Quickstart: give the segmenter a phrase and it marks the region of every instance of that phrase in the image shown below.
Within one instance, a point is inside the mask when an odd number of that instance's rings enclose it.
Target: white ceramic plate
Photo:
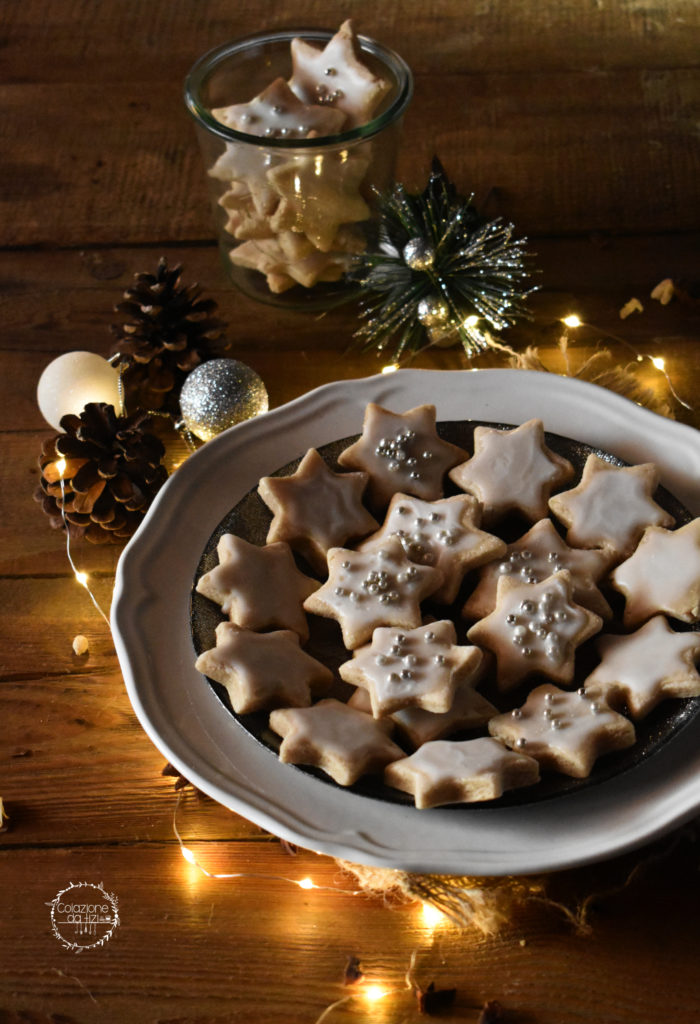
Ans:
[[[590,862],[635,847],[700,812],[700,715],[653,756],[617,778],[551,800],[520,805],[421,810],[344,791],[284,764],[240,727],[195,668],[190,625],[190,597],[197,564],[209,538],[221,519],[260,479],[314,447],[360,432],[366,403],[372,400],[398,413],[425,402],[436,404],[438,420],[474,419],[515,425],[535,416],[543,419],[546,430],[604,449],[631,463],[654,460],[661,470],[661,482],[694,514],[700,514],[700,432],[660,417],[594,385],[545,373],[515,370],[443,371],[404,370],[396,373],[328,385],[267,414],[233,428],[203,446],[169,479],[119,561],[112,617],[114,639],[129,695],[141,724],[163,756],[203,792],[272,833],[304,847],[352,861],[419,872],[466,874],[526,874]]]

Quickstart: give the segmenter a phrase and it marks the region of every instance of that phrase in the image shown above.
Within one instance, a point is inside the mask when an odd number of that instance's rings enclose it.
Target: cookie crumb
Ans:
[[[667,305],[673,298],[675,291],[675,287],[672,279],[666,278],[657,284],[651,292],[650,297],[660,302],[661,305]]]
[[[643,312],[644,308],[640,301],[636,298],[632,298],[619,310],[619,315],[620,319],[625,319],[635,312]]]

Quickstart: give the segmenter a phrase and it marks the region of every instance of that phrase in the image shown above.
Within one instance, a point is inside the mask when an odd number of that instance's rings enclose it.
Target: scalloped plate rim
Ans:
[[[537,806],[420,811],[403,805],[392,809],[351,792],[343,792],[281,764],[220,711],[221,706],[194,668],[189,625],[191,580],[206,539],[224,514],[258,479],[314,445],[359,432],[365,404],[371,400],[400,412],[427,401],[436,405],[438,419],[478,419],[515,424],[536,415],[543,419],[546,429],[608,450],[629,461],[657,460],[664,485],[695,513],[700,512],[700,432],[659,416],[593,384],[551,374],[520,370],[404,371],[326,384],[264,415],[231,428],[199,449],[167,482],[118,562],[112,615],[114,641],[130,700],[140,723],[162,755],[204,793],[263,828],[301,846],[344,859],[405,870],[461,874],[521,874],[560,869],[599,860],[646,842],[693,816],[700,808],[700,729],[690,726],[661,752],[623,777]],[[236,465],[230,484],[222,478],[222,467]]]

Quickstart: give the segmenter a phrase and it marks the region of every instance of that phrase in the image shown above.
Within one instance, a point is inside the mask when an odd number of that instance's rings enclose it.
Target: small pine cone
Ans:
[[[125,368],[122,376],[128,408],[163,409],[179,420],[179,393],[186,377],[199,363],[222,355],[230,346],[223,333],[226,324],[214,315],[218,304],[212,299],[202,299],[199,285],[183,286],[180,282],[182,267],[178,265],[169,270],[166,258],[161,258],[155,274],[143,273],[135,275],[134,282],[124,293],[124,301],[115,306],[115,311],[126,315],[130,319],[122,325],[111,325],[117,340],[112,349],[113,355],[118,353]]]
[[[80,415],[65,415],[60,422],[64,432],[44,442],[39,462],[41,473],[40,485],[35,497],[41,504],[53,527],[60,528],[66,525],[72,537],[83,536],[94,544],[127,539],[135,532],[157,492],[167,478],[167,472],[161,462],[165,449],[159,438],[147,432],[148,416],[143,411],[122,418],[117,415],[113,406],[105,403],[89,403]],[[63,459],[66,465],[61,473],[58,463]]]

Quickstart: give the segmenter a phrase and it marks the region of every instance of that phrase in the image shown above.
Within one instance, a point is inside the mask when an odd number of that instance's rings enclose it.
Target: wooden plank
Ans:
[[[156,80],[180,80],[195,57],[229,40],[267,29],[312,26],[334,29],[350,15],[359,31],[398,51],[420,75],[462,72],[608,69],[626,67],[666,68],[694,66],[697,56],[694,34],[700,24],[697,5],[691,0],[668,0],[663,4],[580,3],[575,0],[541,0],[536,4],[524,4],[517,0],[503,0],[498,4],[456,4],[448,0],[384,0],[380,5],[363,0],[297,0],[264,5],[248,0],[236,4],[235,17],[225,0],[212,0],[204,5],[175,0],[165,6],[151,5],[146,10],[139,0],[92,4],[76,0],[56,4],[43,0],[5,0],[3,11],[4,80],[26,82],[40,73],[42,80],[55,83],[80,80],[134,80],[148,85]],[[89,42],[89,46],[76,44],[76,37]]]
[[[173,777],[162,775],[167,761],[153,745],[135,718],[113,656],[109,667],[100,675],[76,666],[71,674],[3,681],[0,702],[4,721],[12,720],[12,729],[3,742],[2,796],[11,827],[3,836],[3,846],[72,845],[173,841],[175,820],[184,838],[204,840],[261,837],[264,831],[189,787],[180,793]],[[92,648],[105,639],[88,629]],[[65,646],[58,637],[57,648]]]
[[[41,429],[43,422],[34,405],[34,393],[42,368],[59,353],[78,349],[108,355],[114,340],[109,327],[123,318],[112,310],[137,272],[154,271],[161,256],[166,255],[171,266],[183,264],[183,284],[199,283],[205,293],[219,303],[219,314],[229,325],[228,334],[232,344],[231,354],[254,364],[253,351],[272,353],[309,347],[316,352],[327,350],[343,360],[358,323],[354,303],[320,315],[280,309],[256,302],[233,287],[225,276],[215,246],[171,246],[94,248],[81,250],[0,252],[0,314],[3,324],[3,348],[16,363],[16,370],[8,363],[2,378],[7,385],[7,402],[23,402],[0,409],[1,429]],[[546,317],[553,300],[585,306],[585,317],[605,329],[620,329],[634,340],[658,334],[696,335],[700,317],[698,309],[676,302],[664,308],[649,298],[652,288],[663,279],[697,281],[697,256],[700,234],[652,234],[628,237],[602,232],[572,238],[530,237],[536,282],[547,295],[537,319]],[[634,295],[644,304],[644,314],[620,321],[619,310]],[[374,372],[372,359],[365,357],[366,373]]]
[[[482,197],[497,189],[498,210],[530,234],[568,233],[593,229],[637,231],[643,220],[646,231],[683,230],[700,225],[700,202],[694,185],[700,143],[695,127],[700,115],[700,73],[689,68],[671,71],[630,71],[533,73],[525,80],[513,73],[419,77],[405,129],[398,175],[402,180],[422,179],[434,154],[438,154],[458,185]],[[192,128],[182,108],[177,79],[154,85],[145,100],[140,84],[104,82],[100,89],[101,104],[93,103],[93,86],[57,83],[49,92],[44,85],[18,84],[0,87],[1,134],[14,140],[0,170],[0,208],[13,213],[0,219],[0,246],[109,244],[117,237],[125,244],[213,239],[213,219],[206,194],[205,175]],[[660,183],[650,203],[649,181]],[[446,95],[450,97],[450,119],[444,117]],[[76,106],[82,110],[79,120],[72,115]],[[126,121],[123,110],[134,111]]]
[[[457,989],[455,1005],[439,1018],[453,1024],[476,1019],[484,1001],[497,998],[512,1020],[559,1024],[563,1014],[584,1024],[673,1021],[677,1024],[694,1024],[700,1011],[700,982],[686,959],[700,939],[700,896],[695,884],[696,862],[688,849],[653,866],[625,891],[601,898],[592,914],[590,934],[576,934],[557,912],[535,904],[513,910],[502,933],[490,938],[448,925],[428,926],[417,903],[389,908],[381,900],[322,890],[302,893],[292,882],[310,876],[317,885],[353,891],[354,880],[340,874],[334,861],[304,853],[290,859],[277,845],[246,843],[196,846],[194,850],[211,871],[255,872],[263,877],[226,880],[207,879],[182,859],[175,845],[0,851],[0,864],[8,896],[0,924],[0,1011],[7,1022],[43,1020],[51,1013],[72,1024],[132,1022],[136,1024],[227,1024],[233,1019],[270,1024],[311,1024],[332,1002],[346,1000],[325,1018],[336,1024],[362,1022],[419,1024],[425,1020],[405,979],[413,957],[413,984]],[[62,948],[50,929],[48,902],[75,880],[100,883],[119,900],[120,924],[106,945],[77,956]],[[607,866],[604,874],[568,875],[558,889],[566,900],[615,879],[621,884],[636,858]],[[342,983],[349,955],[357,957],[366,980],[390,990],[382,1001],[373,1005]]]

